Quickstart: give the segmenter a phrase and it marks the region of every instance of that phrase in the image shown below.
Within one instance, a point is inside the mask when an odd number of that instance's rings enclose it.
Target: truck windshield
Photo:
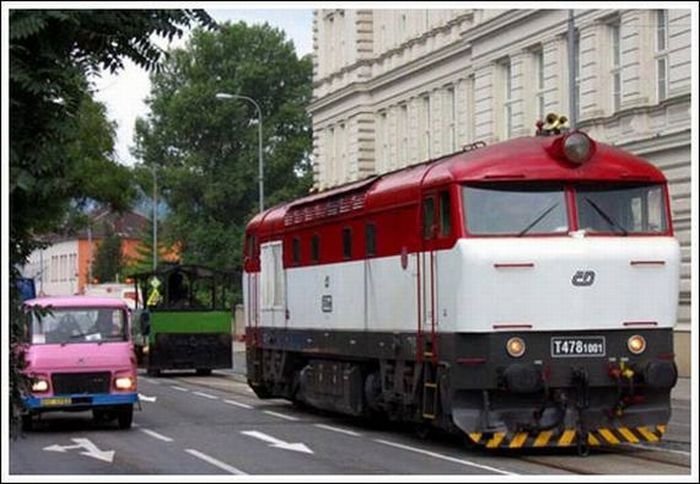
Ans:
[[[464,213],[468,232],[474,235],[506,235],[523,236],[529,234],[553,234],[566,233],[568,229],[565,195],[563,186],[535,186],[494,184],[487,186],[463,186]]]
[[[623,235],[635,233],[665,233],[667,228],[665,198],[662,185],[656,184],[625,186],[576,186],[576,198],[578,211],[579,227],[589,232],[613,233]]]
[[[31,344],[81,343],[86,342],[126,341],[127,337],[125,329],[126,323],[126,318],[123,310],[110,308],[89,309],[85,308],[77,309],[53,309],[48,313],[42,316],[33,313],[31,324]]]

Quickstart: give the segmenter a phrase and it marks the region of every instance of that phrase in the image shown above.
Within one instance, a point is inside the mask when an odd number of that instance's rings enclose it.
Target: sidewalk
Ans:
[[[691,385],[691,378],[687,377],[679,377],[677,382],[675,386],[671,392],[671,396],[672,400],[690,401],[691,397],[692,390]]]

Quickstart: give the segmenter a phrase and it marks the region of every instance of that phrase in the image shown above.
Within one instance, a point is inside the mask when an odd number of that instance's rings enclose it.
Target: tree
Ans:
[[[92,274],[100,283],[109,282],[119,282],[125,265],[125,262],[122,250],[122,240],[115,232],[112,227],[107,226],[105,229],[106,236],[99,245],[96,251],[92,269]]]
[[[87,78],[102,67],[113,72],[123,67],[123,58],[129,58],[144,68],[155,69],[164,54],[150,39],[153,33],[172,39],[193,23],[213,26],[213,21],[203,11],[183,10],[32,10],[11,9],[9,13],[10,169],[10,289],[11,320],[10,343],[13,348],[19,343],[24,319],[15,285],[19,266],[23,265],[32,251],[41,246],[38,237],[61,226],[71,209],[91,200],[109,203],[115,210],[128,207],[131,194],[128,177],[105,153],[107,136],[95,135],[95,126],[104,126],[104,108],[92,102]],[[16,424],[21,392],[26,390],[26,381],[19,372],[22,363],[11,350],[11,383],[12,423]]]
[[[136,121],[136,154],[146,167],[158,166],[160,194],[167,202],[170,212],[164,227],[171,242],[178,241],[183,262],[208,265],[228,269],[240,267],[243,231],[248,219],[257,212],[258,188],[258,143],[257,114],[253,104],[236,100],[216,100],[217,92],[235,93],[250,97],[258,103],[262,111],[265,176],[266,207],[307,192],[311,182],[309,156],[311,148],[311,127],[306,108],[311,96],[312,65],[309,57],[299,59],[284,33],[265,24],[250,26],[242,23],[222,25],[217,32],[195,31],[186,48],[175,50],[160,72],[152,75],[152,91],[147,103],[150,109],[149,117]]]

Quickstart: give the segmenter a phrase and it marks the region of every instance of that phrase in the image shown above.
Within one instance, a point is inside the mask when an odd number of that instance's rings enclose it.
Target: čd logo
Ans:
[[[595,278],[595,271],[588,271],[578,270],[573,276],[571,281],[574,286],[583,287],[587,286],[591,286],[594,282]]]

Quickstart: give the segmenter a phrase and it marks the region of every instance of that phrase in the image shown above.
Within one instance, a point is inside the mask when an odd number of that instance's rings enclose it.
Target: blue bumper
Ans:
[[[23,398],[23,402],[26,409],[31,410],[39,410],[43,411],[54,410],[84,409],[101,406],[109,406],[131,404],[138,402],[138,393],[132,393],[108,394],[79,394],[44,397],[31,396]]]

